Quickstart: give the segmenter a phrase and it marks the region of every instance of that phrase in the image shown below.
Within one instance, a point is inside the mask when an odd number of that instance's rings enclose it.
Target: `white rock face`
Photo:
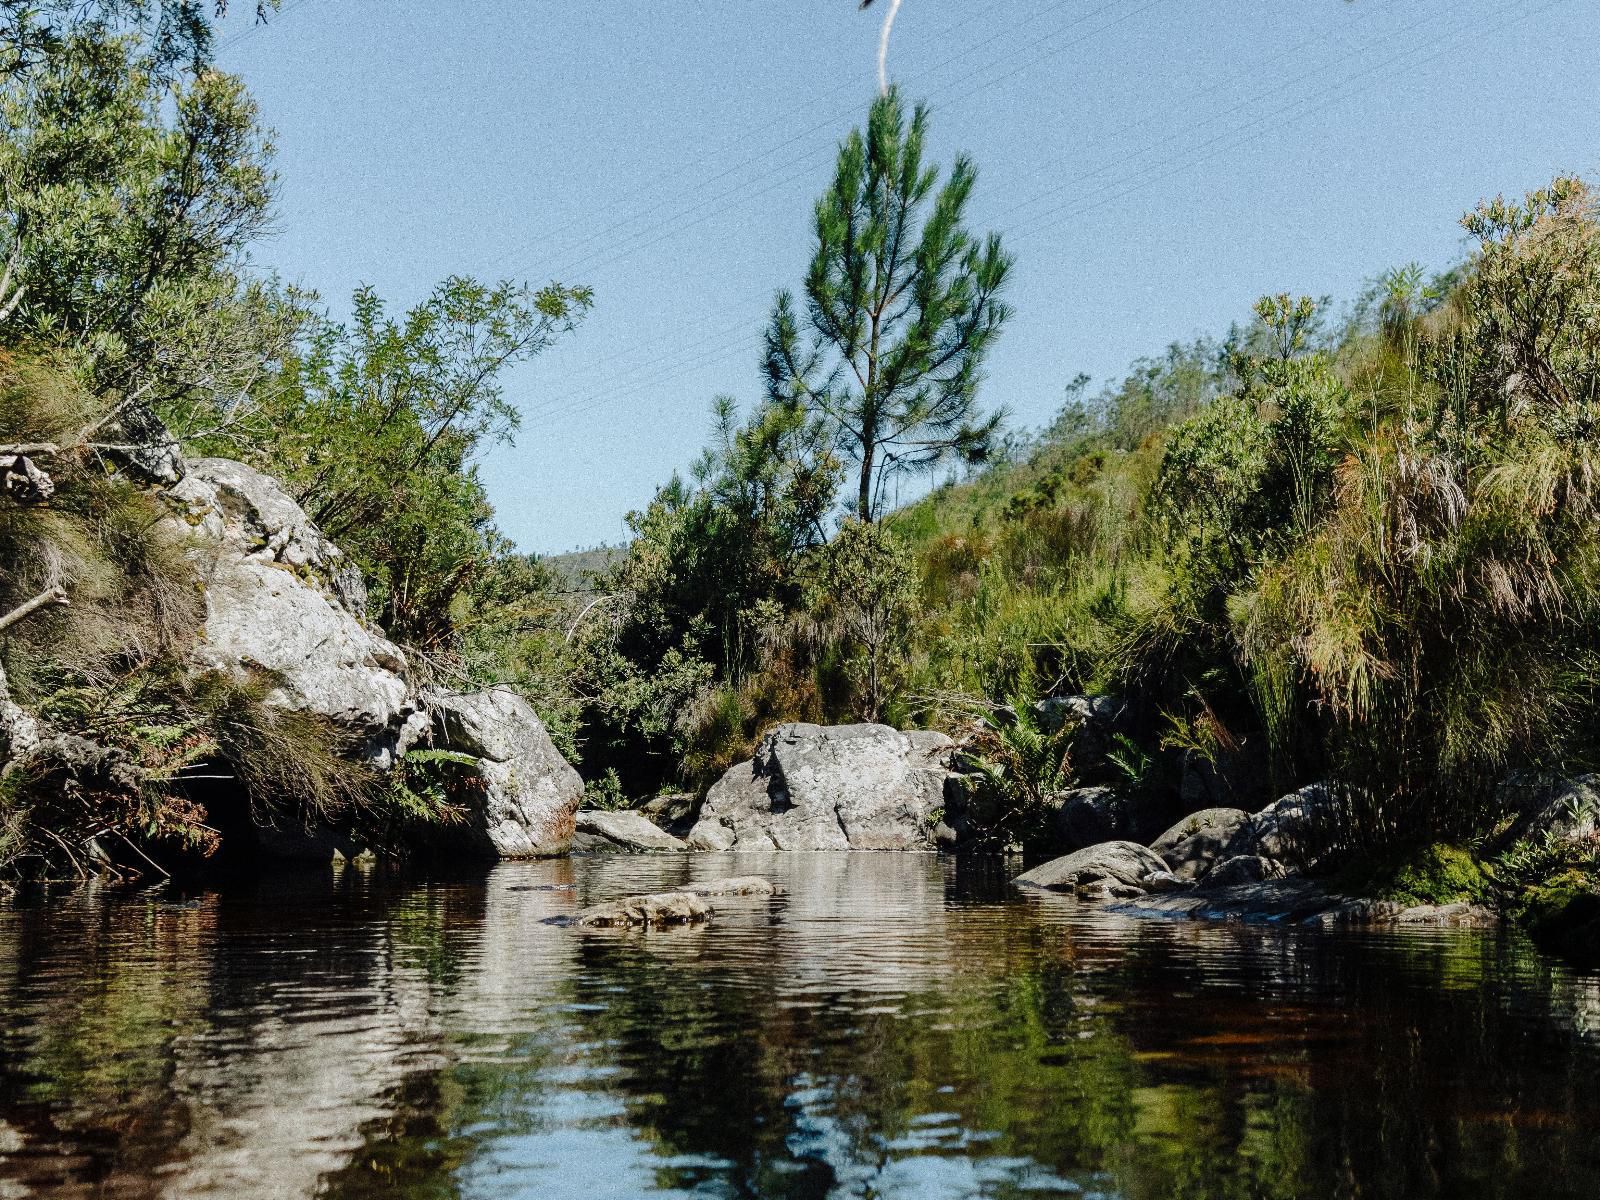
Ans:
[[[474,756],[478,778],[467,823],[438,837],[472,856],[516,858],[562,853],[570,841],[582,780],[556,749],[536,713],[516,694],[501,689],[422,701],[409,681],[404,654],[375,627],[364,623],[365,589],[358,571],[272,478],[240,463],[219,459],[190,461],[186,475],[169,493],[177,513],[169,520],[179,532],[189,532],[205,590],[206,614],[203,636],[193,654],[200,665],[242,676],[254,671],[268,672],[275,683],[268,702],[325,717],[353,736],[371,764],[386,769],[420,739],[431,735],[433,745]]]
[[[168,492],[179,512],[169,520],[177,531],[192,531],[193,552],[204,584],[206,608],[203,636],[194,653],[200,665],[242,676],[256,670],[268,672],[276,682],[268,702],[324,716],[370,745],[369,756],[385,767],[421,729],[402,651],[360,618],[365,596],[358,572],[273,479],[243,464],[218,458],[190,461],[187,476]]]
[[[779,726],[767,735],[753,760],[730,769],[710,791],[689,840],[692,848],[706,850],[932,850],[937,811],[942,807],[952,741],[945,735],[929,731],[901,732],[886,726],[869,724],[829,727],[798,723]]]
[[[615,811],[581,810],[575,815],[576,834],[572,850],[599,853],[683,852],[689,848],[686,843],[659,828],[644,813],[633,810]]]
[[[475,756],[480,785],[467,825],[455,831],[464,851],[485,857],[516,858],[540,857],[564,853],[570,845],[583,789],[581,778],[555,747],[539,717],[521,697],[503,688],[434,698],[430,704],[433,746]]]
[[[4,668],[0,664],[0,766],[4,765],[9,759],[19,757],[34,748],[39,739],[38,725],[34,718],[11,700]]]

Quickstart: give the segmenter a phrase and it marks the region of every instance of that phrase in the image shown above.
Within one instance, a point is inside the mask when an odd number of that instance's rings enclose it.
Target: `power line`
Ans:
[[[660,185],[675,181],[690,172],[693,167],[715,161],[716,153],[708,151],[688,164],[666,171],[613,199],[598,210],[584,213],[555,228],[499,253],[491,262],[492,267],[501,266],[542,239],[556,237],[570,229],[592,222],[595,217],[618,209],[637,197],[651,193]],[[738,162],[701,181],[702,185],[716,181],[768,156],[821,129],[834,127],[835,121],[831,119],[807,129],[785,141]],[[563,254],[577,250],[598,237],[622,227],[658,208],[659,204],[642,214],[637,213],[598,231],[592,231],[562,250]],[[780,121],[770,121],[749,126],[747,132],[721,146],[732,147],[790,121],[788,117]],[[984,11],[976,11],[948,24],[921,40],[919,44],[925,43],[981,18]],[[854,81],[841,84],[811,101],[809,107],[858,86]],[[1023,25],[1072,1],[1058,0],[1024,19]]]
[[[1570,0],[1554,0],[1540,9],[1527,11],[1509,20],[1491,20],[1478,25],[1466,21],[1443,39],[1428,39],[1317,92],[1226,131],[1192,149],[1200,152],[1145,165],[1129,176],[1111,181],[1066,205],[1058,206],[1009,231],[1014,236],[1036,233],[1112,203],[1131,185],[1146,184],[1168,178],[1233,147],[1222,143],[1245,144],[1346,99],[1354,84],[1373,74],[1410,61],[1420,63],[1436,59],[1467,33],[1518,23],[1554,10]],[[755,336],[742,337],[719,353],[687,363],[683,368],[619,389],[607,388],[543,409],[539,415],[547,417],[630,398],[755,346]],[[1259,93],[1251,102],[1285,89],[1278,87]],[[1305,109],[1306,102],[1325,98],[1325,103]],[[1150,147],[1120,161],[1125,163],[1146,153]],[[1416,22],[1400,32],[1410,32],[1426,22]],[[1034,202],[1026,200],[1011,212]],[[1156,145],[1176,140],[1170,136]],[[1049,220],[1066,213],[1064,220]],[[650,368],[648,363],[633,373]],[[1432,46],[1431,52],[1418,55]]]
[[[761,151],[702,181],[699,190],[816,134],[837,128],[839,122],[857,111],[857,106],[852,104],[773,147]],[[665,218],[625,235],[636,242],[674,223],[680,216],[735,195],[745,188],[787,168],[792,162],[756,174],[751,178],[686,208],[676,208]],[[598,240],[602,242],[644,218],[678,202],[675,197],[660,202],[639,213],[588,234],[568,249],[567,254]],[[610,247],[580,256],[577,260],[552,256],[553,269],[548,272],[553,277],[571,273],[583,267],[600,254],[610,252]],[[1112,0],[1091,12],[1074,20],[1065,29],[1046,35],[1046,42],[1128,0]],[[910,78],[931,75],[970,56],[971,47]],[[1016,28],[1067,5],[1072,0],[1059,0],[1011,27]],[[976,44],[981,47],[1006,36],[1010,29],[1003,29]],[[806,153],[808,158],[827,152],[828,146],[820,146]],[[1139,12],[1171,0],[1149,0]],[[1006,60],[995,60],[978,69],[980,73],[1002,63]],[[510,274],[521,274],[502,258],[497,265],[509,268]],[[958,83],[979,72],[970,72],[954,81]],[[629,252],[640,247],[629,246]],[[1051,52],[1058,53],[1067,45]]]
[[[580,402],[587,399],[596,398],[608,392],[614,387],[627,381],[628,377],[639,374],[640,372],[653,370],[656,364],[647,358],[636,365],[625,369],[621,372],[612,375],[585,389],[583,395],[579,398]],[[1277,61],[1287,57],[1296,52],[1309,42],[1316,39],[1309,39],[1264,61],[1268,63]],[[600,265],[607,265],[641,249],[648,248],[648,246],[635,246],[621,252]],[[1128,156],[1107,164],[1098,169],[1094,174],[1103,174],[1124,164],[1128,160]],[[1115,136],[1130,129],[1138,128],[1151,122],[1146,120],[1127,124],[1113,132],[1110,136]],[[1277,90],[1282,90],[1281,86],[1274,89],[1268,89],[1251,98],[1246,104],[1253,102],[1272,94]],[[722,311],[726,313],[734,312],[748,304],[754,303],[755,298],[739,302],[737,306]],[[1154,147],[1174,139],[1168,138],[1144,148],[1132,157],[1136,157]],[[704,220],[716,215],[732,206],[726,206],[706,215],[695,222],[697,224]],[[1057,194],[1061,189],[1057,188],[1051,188],[1041,195]],[[1023,202],[1009,211],[1014,211],[1018,208],[1025,207],[1032,200]],[[652,245],[666,239],[657,237],[648,245]],[[1204,90],[1199,94],[1205,94],[1206,91],[1215,90],[1214,88]],[[715,338],[721,338],[719,333]],[[1202,127],[1206,122],[1201,122]],[[974,93],[968,92],[969,96]]]
[[[681,341],[681,333],[675,333],[648,341],[640,348],[644,353],[636,353],[633,362],[585,387],[584,396],[599,394],[641,372],[654,369],[655,364],[652,358],[653,346]],[[1071,186],[1073,182],[1082,183],[1085,178],[1094,178],[1118,167],[1158,146],[1174,140],[1180,133],[1144,147],[1133,155],[1106,163],[1090,173],[1066,184],[1048,189],[1003,211],[1001,217],[1016,212],[1053,195],[1057,195]],[[742,311],[759,302],[771,291],[765,288],[762,293],[741,298],[733,304],[696,320],[693,324],[699,326],[710,324]],[[1257,93],[1232,109],[1213,114],[1190,128],[1200,128],[1298,82],[1292,80]],[[1319,42],[1321,38],[1313,37],[1305,39],[1254,64],[1252,71],[1258,71],[1263,67],[1291,57],[1306,47]],[[1156,118],[1147,117],[1138,121],[1126,123],[1099,139],[1103,143],[1124,133],[1150,125]],[[1199,90],[1190,99],[1207,95],[1224,86],[1229,81],[1225,79]],[[718,339],[723,335],[719,333],[699,344],[705,344]],[[1313,77],[1331,69],[1331,65],[1313,73]],[[627,253],[634,253],[646,247],[632,247]],[[1365,45],[1354,55],[1345,58],[1356,57],[1365,50]],[[702,220],[726,210],[719,209]],[[626,256],[619,253],[616,260]],[[615,260],[607,260],[602,267]]]

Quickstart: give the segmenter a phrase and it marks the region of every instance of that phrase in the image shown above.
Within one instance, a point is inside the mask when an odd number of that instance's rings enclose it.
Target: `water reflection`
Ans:
[[[1320,934],[1108,918],[1062,898],[1013,896],[998,861],[952,863],[921,856],[840,854],[574,860],[502,867],[479,881],[396,884],[361,876],[280,881],[221,895],[135,899],[85,894],[45,907],[0,910],[0,1196],[807,1197],[1593,1197],[1600,1189],[1600,980],[1570,976],[1511,939],[1474,933]],[[545,920],[596,900],[719,874],[760,872],[779,878],[789,895],[726,901],[711,928],[654,934],[576,933]]]

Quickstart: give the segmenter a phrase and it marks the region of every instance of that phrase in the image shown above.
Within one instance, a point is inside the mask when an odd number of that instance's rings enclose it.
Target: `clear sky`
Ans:
[[[516,445],[489,453],[483,471],[503,528],[527,551],[552,552],[624,538],[623,517],[700,451],[714,395],[759,396],[759,336],[775,289],[800,283],[809,252],[809,214],[840,138],[863,117],[875,88],[880,3],[861,13],[853,0],[290,0],[267,27],[252,29],[242,2],[226,23],[221,64],[244,75],[277,135],[282,182],[278,233],[257,251],[258,262],[322,293],[338,312],[360,282],[406,307],[451,273],[592,285],[596,307],[575,335],[507,380],[525,421]],[[887,60],[892,80],[933,107],[932,145],[939,162],[966,149],[981,167],[972,225],[1001,231],[1018,261],[1009,297],[1017,313],[991,356],[983,397],[1030,427],[1047,422],[1076,372],[1104,380],[1173,340],[1225,329],[1261,292],[1287,290],[1348,299],[1378,270],[1414,259],[1438,268],[1462,253],[1458,215],[1484,194],[1521,192],[1564,170],[1600,176],[1600,3],[1580,0],[903,0]]]

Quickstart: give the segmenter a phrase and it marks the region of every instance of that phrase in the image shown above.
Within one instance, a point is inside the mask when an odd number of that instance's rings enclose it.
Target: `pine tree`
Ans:
[[[995,233],[978,240],[963,226],[963,211],[976,181],[976,168],[961,155],[941,187],[938,168],[923,161],[928,111],[919,104],[907,124],[899,94],[893,89],[873,102],[865,134],[856,129],[840,146],[833,184],[815,206],[816,248],[806,281],[803,314],[788,291],[779,293],[766,339],[767,390],[774,402],[801,405],[833,425],[842,455],[859,466],[855,515],[869,522],[882,513],[888,481],[925,471],[952,457],[978,462],[986,455],[1003,414],[981,415],[975,400],[983,361],[1011,311],[999,298],[1012,264]]]

